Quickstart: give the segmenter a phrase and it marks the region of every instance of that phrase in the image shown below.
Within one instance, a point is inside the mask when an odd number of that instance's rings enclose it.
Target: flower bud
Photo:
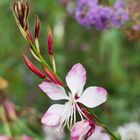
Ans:
[[[27,37],[30,42],[33,43],[33,38],[31,33],[28,29],[27,31],[26,34],[27,32]]]
[[[29,69],[38,76],[43,79],[45,79],[45,77],[46,77],[44,73],[43,73],[36,67],[34,67],[36,66],[32,64],[32,63],[24,53],[23,56],[24,61]]]
[[[36,17],[35,30],[35,39],[39,37],[40,29],[41,25],[40,21],[38,17]]]
[[[24,28],[27,28],[27,20],[29,12],[29,6],[27,2],[26,1],[18,0],[20,1],[15,1],[13,5],[13,9],[16,19],[22,27],[22,28],[26,29]]]
[[[47,38],[48,44],[48,49],[49,55],[53,55],[53,40],[52,33],[50,27],[48,27],[48,40]]]
[[[60,86],[64,86],[64,84],[53,74],[50,70],[43,66],[43,68],[45,72],[50,79],[52,81],[57,84],[62,85]]]

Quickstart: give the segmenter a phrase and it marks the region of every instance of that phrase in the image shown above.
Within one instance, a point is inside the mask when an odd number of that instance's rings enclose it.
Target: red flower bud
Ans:
[[[81,109],[85,116],[90,120],[95,120],[95,117],[89,113],[87,109],[82,107],[81,105],[82,104],[78,103],[79,106],[81,106]]]
[[[48,49],[49,55],[53,55],[53,40],[52,33],[50,27],[48,27],[48,40],[47,38],[48,44]]]
[[[34,65],[32,63],[24,53],[23,56],[24,61],[29,69],[38,76],[43,79],[45,79],[45,77],[46,77],[44,73],[43,73]]]
[[[57,84],[62,85],[60,86],[64,86],[64,84],[53,74],[50,70],[43,66],[43,68],[45,72],[50,79],[52,81]]]
[[[39,36],[41,24],[39,19],[40,18],[36,17],[35,30],[35,38],[38,38]]]

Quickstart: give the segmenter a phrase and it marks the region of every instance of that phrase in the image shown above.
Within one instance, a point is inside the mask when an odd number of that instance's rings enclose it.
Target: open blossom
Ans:
[[[46,81],[40,84],[39,86],[48,96],[50,98],[53,100],[66,100],[65,104],[56,104],[52,105],[44,115],[41,120],[43,124],[60,128],[62,127],[63,128],[67,123],[67,126],[71,128],[74,122],[75,124],[76,120],[76,110],[77,110],[82,120],[84,117],[86,118],[85,114],[82,111],[79,105],[80,104],[92,108],[96,107],[105,102],[107,98],[107,92],[104,88],[95,86],[88,87],[87,89],[83,91],[84,86],[86,81],[86,71],[82,65],[78,63],[73,66],[69,72],[66,77],[66,83],[70,90],[67,95],[63,87],[57,84],[50,82]]]
[[[118,133],[120,134],[121,140],[140,140],[140,124],[139,124],[135,122],[127,124],[126,124],[123,126],[118,128]]]
[[[77,3],[76,14],[76,18],[79,23],[80,24],[84,26],[91,27],[94,25],[95,17],[92,15],[95,15],[96,10],[92,10],[97,8],[96,4],[97,5],[98,4],[98,0],[78,0]]]
[[[102,30],[108,29],[112,27],[112,21],[111,23],[112,18],[114,15],[113,10],[111,8],[99,5],[98,7],[97,5],[96,17],[97,15],[95,25],[97,29]],[[93,16],[95,16],[94,14]]]
[[[127,22],[129,18],[128,13],[125,8],[123,1],[119,0],[117,0],[113,7],[105,6],[98,3],[98,0],[78,0],[77,2],[77,6],[75,14],[76,19],[79,24],[88,28],[92,28],[95,27],[100,30],[103,30],[108,29],[114,27],[120,27],[126,20]]]

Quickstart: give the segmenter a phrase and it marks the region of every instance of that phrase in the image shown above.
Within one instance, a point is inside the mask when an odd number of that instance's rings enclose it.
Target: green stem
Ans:
[[[59,80],[63,82],[61,78],[57,75],[57,73],[52,70],[52,69],[45,60],[40,53],[36,48],[32,42],[28,39],[28,36],[26,39],[29,43],[31,48],[36,55],[40,60],[42,64],[48,68]]]
[[[24,130],[26,131],[28,135],[32,136],[37,140],[41,140],[41,138],[34,132],[21,121],[17,118],[16,121],[19,126]]]
[[[5,132],[7,136],[12,137],[12,135],[10,127],[8,122],[5,122],[3,123]]]
[[[99,118],[95,113],[88,109],[89,113],[94,116],[94,117],[99,124],[100,125],[105,129],[107,133],[111,136],[112,140],[118,140],[118,138],[109,130]]]
[[[15,18],[17,25],[21,33],[26,40],[26,42],[27,40],[32,50],[35,54],[40,60],[42,64],[48,68],[60,81],[64,83],[62,79],[58,76],[56,72],[52,70],[52,69],[45,60],[40,53],[36,48],[32,41],[28,38],[27,32],[26,32],[24,28],[23,30],[23,28],[20,24],[18,20],[16,15],[15,14],[13,10],[13,14]]]

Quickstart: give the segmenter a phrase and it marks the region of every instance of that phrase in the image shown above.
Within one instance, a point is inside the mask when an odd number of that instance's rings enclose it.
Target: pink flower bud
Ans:
[[[82,140],[83,138],[87,139],[88,138],[92,135],[93,132],[95,127],[95,123],[89,120],[85,120],[75,123],[71,130],[71,140]]]
[[[53,40],[52,33],[50,27],[48,27],[48,40],[47,38],[48,44],[48,49],[49,55],[53,55]]]
[[[43,67],[44,70],[47,75],[50,79],[52,81],[57,84],[62,85],[60,86],[64,86],[64,84],[53,74],[50,70],[45,67]]]
[[[38,76],[43,79],[45,79],[45,77],[46,77],[44,73],[43,73],[34,65],[32,63],[25,54],[23,54],[23,58],[25,63],[30,70]]]

